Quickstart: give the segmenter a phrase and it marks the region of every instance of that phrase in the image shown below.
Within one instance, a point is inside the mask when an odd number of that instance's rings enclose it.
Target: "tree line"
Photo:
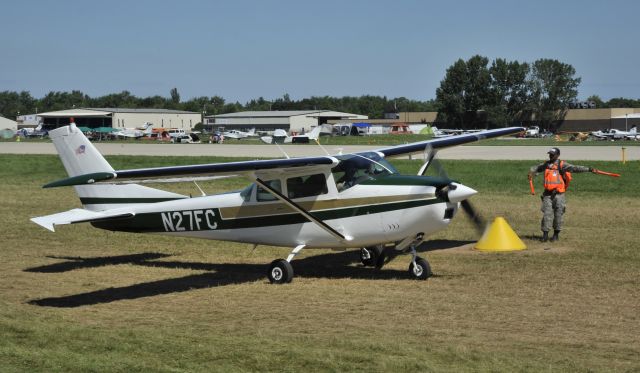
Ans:
[[[305,98],[293,101],[288,94],[270,101],[262,97],[244,103],[227,101],[219,95],[194,97],[186,101],[182,100],[177,88],[171,89],[168,97],[158,95],[147,97],[138,97],[127,91],[96,97],[92,97],[78,90],[67,92],[51,91],[41,98],[35,98],[27,91],[18,92],[8,91],[0,92],[0,115],[11,119],[21,115],[76,108],[150,108],[192,111],[212,115],[244,111],[326,110],[363,114],[373,119],[384,118],[384,113],[438,111],[438,122],[443,122],[448,128],[475,128],[498,127],[534,122],[547,129],[553,129],[576,99],[581,78],[575,76],[575,70],[571,65],[552,59],[540,59],[531,63],[514,61],[498,58],[489,63],[488,57],[476,55],[467,60],[459,59],[446,70],[445,76],[436,90],[436,99],[426,101],[414,100],[403,97],[393,98],[372,95],[335,97],[327,96]],[[624,108],[640,108],[640,100],[615,98],[605,102],[595,94],[587,99],[594,102],[597,108],[617,107]]]
[[[207,115],[212,115],[245,111],[319,110],[330,110],[368,115],[371,118],[383,118],[385,113],[398,112],[435,111],[436,107],[434,100],[426,101],[413,100],[402,97],[390,99],[386,97],[365,95],[358,97],[333,97],[327,96],[306,98],[299,100],[292,100],[288,94],[273,100],[268,100],[262,97],[248,101],[244,104],[237,102],[228,102],[222,97],[217,95],[209,97],[205,96],[192,98],[187,101],[181,101],[179,91],[174,87],[167,98],[159,95],[143,98],[134,96],[127,91],[93,98],[77,90],[69,92],[50,92],[41,98],[35,98],[27,91],[17,92],[6,91],[0,92],[0,115],[9,118],[14,118],[19,115],[31,114],[75,108],[150,108],[180,110],[205,113]]]

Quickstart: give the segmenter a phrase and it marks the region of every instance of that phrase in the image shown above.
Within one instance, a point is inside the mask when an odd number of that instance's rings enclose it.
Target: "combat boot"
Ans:
[[[559,236],[560,232],[559,230],[555,230],[553,235],[550,240],[552,242],[557,241],[559,240]]]
[[[541,239],[539,240],[542,242],[547,242],[549,238],[548,235],[548,231],[543,231],[543,235]]]

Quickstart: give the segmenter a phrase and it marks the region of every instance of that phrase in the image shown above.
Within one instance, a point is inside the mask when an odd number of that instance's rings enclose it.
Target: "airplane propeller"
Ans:
[[[449,179],[445,169],[436,157],[437,151],[428,146],[425,150],[425,161],[418,174],[422,176],[425,175],[429,167],[433,166],[438,176],[445,179]],[[468,199],[464,199],[460,201],[460,205],[471,221],[476,230],[480,235],[483,233],[486,226],[486,221]],[[451,190],[455,190],[451,184],[440,189],[437,193],[445,193],[448,195]]]

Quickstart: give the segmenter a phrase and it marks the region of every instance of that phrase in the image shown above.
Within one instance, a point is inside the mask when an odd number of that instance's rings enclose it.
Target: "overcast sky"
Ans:
[[[423,100],[435,98],[435,91],[447,70],[458,58],[467,59],[474,55],[530,62],[540,58],[551,58],[572,65],[582,80],[579,90],[581,100],[595,93],[605,100],[616,97],[640,99],[640,1],[547,1],[432,1],[406,0],[384,1],[317,0],[148,1],[66,1],[7,0],[0,9],[0,91],[28,91],[38,99],[50,91],[80,90],[93,97],[127,90],[139,97],[155,95],[169,96],[170,88],[177,87],[184,101],[197,96],[222,96],[229,102],[245,102],[253,98],[275,99],[287,93],[294,99],[316,96],[375,95]]]

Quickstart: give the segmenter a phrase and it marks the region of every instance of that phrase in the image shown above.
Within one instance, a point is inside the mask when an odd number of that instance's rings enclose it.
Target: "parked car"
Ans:
[[[199,136],[196,135],[198,134],[191,133],[187,134],[186,134],[175,137],[172,137],[171,142],[174,143],[199,143],[201,142]]]
[[[169,129],[166,131],[170,138],[175,138],[186,135],[187,134],[185,130],[183,129]]]
[[[529,126],[525,132],[525,137],[532,138],[542,137],[541,136],[540,128],[537,126]]]

